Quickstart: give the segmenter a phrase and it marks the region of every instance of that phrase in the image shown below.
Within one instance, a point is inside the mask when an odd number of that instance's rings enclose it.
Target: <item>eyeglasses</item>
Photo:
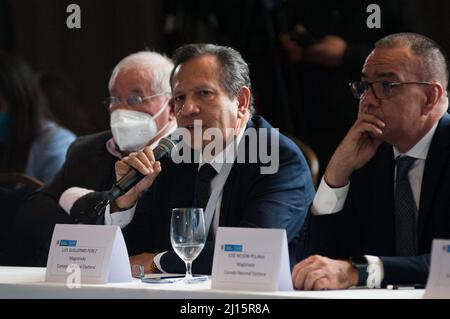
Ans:
[[[156,95],[147,96],[131,95],[125,98],[125,101],[127,105],[133,108],[141,106],[145,101],[158,97],[162,96],[166,96],[169,98],[171,95],[171,93],[165,92],[164,93],[154,94]],[[117,97],[112,96],[107,98],[102,103],[110,109],[118,106],[122,103],[122,99]]]
[[[367,82],[358,81],[349,83],[353,94],[356,99],[360,99],[364,95],[370,86],[374,95],[378,99],[385,99],[390,98],[393,94],[396,87],[403,85],[408,85],[412,84],[421,85],[430,85],[433,83],[420,81],[418,82],[391,82],[381,81]]]

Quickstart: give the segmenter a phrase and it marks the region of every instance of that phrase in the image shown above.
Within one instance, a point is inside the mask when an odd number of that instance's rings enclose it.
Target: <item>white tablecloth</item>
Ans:
[[[281,292],[261,292],[211,289],[211,284],[210,280],[201,283],[191,284],[178,283],[164,284],[152,284],[142,283],[137,278],[129,283],[113,283],[102,285],[83,285],[79,288],[68,288],[65,284],[51,283],[45,283],[45,268],[11,267],[0,267],[0,298],[6,299],[23,298],[129,298],[188,299],[239,299],[243,298],[256,299],[268,298],[275,299],[281,298],[290,299],[294,298],[301,299],[317,298],[324,299],[417,299],[422,297],[424,290],[398,290],[376,289],[355,289],[331,291],[303,291]]]

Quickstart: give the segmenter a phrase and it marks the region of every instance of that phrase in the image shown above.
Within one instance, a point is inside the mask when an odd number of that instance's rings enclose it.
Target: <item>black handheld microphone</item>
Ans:
[[[134,169],[130,169],[120,180],[115,183],[109,191],[101,191],[93,192],[79,198],[74,204],[71,209],[71,216],[74,218],[75,222],[81,222],[87,224],[103,224],[103,217],[104,209],[110,202],[123,195],[138,183],[145,176]],[[160,140],[158,144],[153,150],[155,159],[158,160],[171,153],[172,149],[179,142],[171,140],[170,137],[165,137]]]
[[[127,173],[118,181],[113,185],[110,191],[108,191],[107,198],[111,201],[125,194],[141,180],[146,176],[142,174],[135,169],[132,169]],[[165,137],[160,140],[158,144],[153,150],[155,160],[158,160],[162,158],[171,153],[172,150],[176,143],[168,137]]]

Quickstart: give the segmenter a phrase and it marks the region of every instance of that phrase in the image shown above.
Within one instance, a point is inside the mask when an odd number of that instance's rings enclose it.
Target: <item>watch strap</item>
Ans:
[[[367,273],[368,267],[368,260],[363,256],[359,256],[355,257],[350,257],[349,259],[353,267],[357,269],[358,273],[358,282],[357,286],[367,286],[368,272]]]

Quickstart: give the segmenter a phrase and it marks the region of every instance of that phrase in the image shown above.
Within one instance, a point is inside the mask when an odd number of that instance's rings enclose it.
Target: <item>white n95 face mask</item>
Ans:
[[[168,103],[164,103],[166,104],[153,116],[143,112],[135,111],[124,109],[117,109],[111,113],[110,126],[114,140],[121,151],[131,152],[139,150],[148,144],[151,139],[152,139],[169,125],[169,121],[160,131],[157,131],[157,126],[155,120],[164,110],[167,107]]]

